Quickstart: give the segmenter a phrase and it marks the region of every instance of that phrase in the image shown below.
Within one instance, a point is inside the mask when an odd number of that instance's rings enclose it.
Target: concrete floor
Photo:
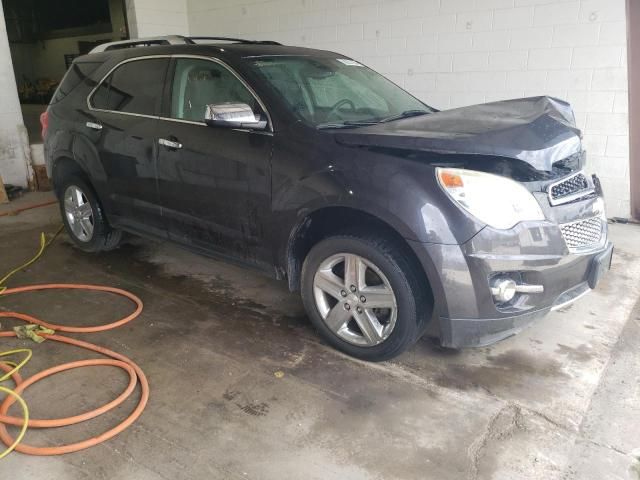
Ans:
[[[299,297],[288,292],[285,285],[258,274],[187,253],[172,246],[140,240],[108,254],[88,255],[77,251],[63,235],[41,261],[11,281],[11,285],[51,282],[95,283],[125,288],[139,295],[146,305],[142,316],[129,325],[113,331],[81,336],[88,340],[124,353],[139,363],[150,379],[151,397],[145,413],[133,427],[104,444],[84,452],[58,457],[29,457],[15,453],[0,463],[0,478],[31,479],[365,479],[640,479],[640,349],[640,226],[611,225],[611,236],[617,248],[613,269],[598,289],[580,302],[551,315],[517,336],[485,349],[445,351],[426,338],[396,361],[370,365],[346,357],[325,346],[306,320]],[[126,385],[124,375],[113,368],[69,371],[34,386],[25,396],[36,417],[59,417],[86,410],[113,399]],[[69,293],[43,293],[2,298],[0,308],[27,312],[55,322],[85,325],[106,322],[129,310],[126,301],[102,295]],[[38,245],[39,231],[53,231],[60,222],[55,205],[15,217],[0,218],[0,273],[30,257]],[[136,399],[131,399],[114,413],[62,431],[29,431],[27,442],[38,445],[81,440],[106,429],[129,412]],[[46,343],[32,346],[36,352],[25,373],[88,355],[71,347]],[[16,340],[2,340],[0,350],[16,347]]]

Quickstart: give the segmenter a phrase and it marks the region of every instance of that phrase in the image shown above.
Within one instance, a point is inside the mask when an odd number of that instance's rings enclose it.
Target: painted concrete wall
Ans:
[[[187,6],[186,0],[126,0],[127,8],[127,15],[130,27],[130,33],[132,38],[140,38],[167,35],[185,35],[189,33]]]
[[[599,173],[606,192],[609,216],[629,216],[628,86],[626,68],[625,0],[127,0],[127,13],[132,37],[178,34],[224,35],[271,39],[290,44],[335,50],[354,57],[386,75],[428,103],[441,109],[515,97],[546,94],[569,100],[574,106],[579,126],[585,131],[585,144],[589,154],[589,170]],[[0,105],[0,129],[20,121],[13,94],[14,86],[10,69],[6,68],[7,55],[0,43]],[[0,42],[6,42],[6,35],[0,30]],[[4,166],[0,156],[0,174]]]
[[[629,184],[625,0],[200,0],[187,0],[189,28],[192,35],[224,35],[277,40],[289,44],[334,50],[354,57],[391,78],[429,104],[441,109],[509,98],[546,94],[569,100],[575,109],[578,123],[585,133],[585,144],[589,154],[589,169],[599,174],[607,195],[609,216],[629,216]]]
[[[26,186],[29,175],[29,155],[28,142],[18,98],[16,82],[12,67],[3,9],[0,1],[0,175],[5,183]]]

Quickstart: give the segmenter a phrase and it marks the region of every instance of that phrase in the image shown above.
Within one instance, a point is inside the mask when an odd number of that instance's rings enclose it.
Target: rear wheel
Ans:
[[[119,246],[122,236],[122,232],[111,228],[107,221],[102,208],[92,188],[81,177],[73,175],[65,179],[60,189],[60,207],[63,220],[67,233],[76,245],[81,249],[88,252],[96,252],[114,249]]]
[[[430,306],[421,292],[427,289],[427,285],[419,285],[416,268],[408,262],[400,247],[390,240],[367,235],[340,235],[323,240],[313,247],[305,260],[302,275],[302,295],[306,310],[317,329],[330,344],[348,354],[365,360],[378,361],[389,359],[399,354],[413,344],[422,332]]]

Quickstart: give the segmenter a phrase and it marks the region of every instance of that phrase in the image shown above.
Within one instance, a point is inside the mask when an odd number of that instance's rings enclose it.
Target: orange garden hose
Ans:
[[[32,428],[52,428],[71,425],[94,418],[99,415],[106,412],[119,405],[130,396],[137,384],[137,376],[132,366],[122,361],[105,359],[96,359],[73,362],[53,367],[31,377],[26,381],[19,380],[15,382],[18,388],[14,389],[15,393],[20,394],[29,386],[43,378],[59,372],[81,367],[85,366],[108,365],[119,367],[129,373],[130,381],[127,387],[120,396],[102,407],[80,415],[59,419],[48,419],[44,420],[30,419],[27,425]],[[24,423],[21,418],[0,414],[0,422],[9,425],[20,426]],[[14,402],[7,398],[0,407],[0,411],[6,411],[5,404],[8,407]],[[1,332],[0,337],[12,335],[3,335],[12,332]]]
[[[124,325],[139,316],[143,308],[143,303],[138,297],[124,290],[110,287],[102,286],[78,284],[41,284],[7,289],[1,294],[6,295],[25,292],[58,289],[86,290],[95,291],[108,292],[123,296],[129,299],[136,304],[136,308],[133,313],[119,320],[109,324],[91,327],[78,327],[58,325],[49,323],[29,315],[13,312],[0,312],[0,318],[5,317],[13,318],[23,320],[29,323],[43,326],[58,331],[74,333],[90,333],[108,330]]]
[[[141,369],[133,361],[122,355],[100,346],[71,338],[53,334],[55,335],[43,335],[48,339],[81,347],[120,360],[122,364],[132,367],[141,387],[141,397],[138,404],[132,413],[121,423],[106,432],[86,440],[71,444],[51,447],[34,447],[23,443],[16,446],[15,451],[32,455],[58,455],[75,452],[89,448],[110,439],[124,430],[136,421],[146,406],[149,395],[149,386],[146,377]],[[89,360],[72,362],[45,370],[29,378],[18,384],[15,390],[18,394],[32,384],[48,376],[61,371],[85,366],[100,365],[114,365],[113,361],[106,359]],[[95,410],[79,416],[53,420],[38,420],[33,425],[30,420],[27,426],[36,428],[41,427],[47,422],[51,422],[53,426],[68,426],[97,416],[115,407],[124,400],[119,398]],[[4,425],[8,408],[15,400],[8,396],[0,406],[0,439],[7,445],[11,445],[14,440],[8,433]],[[15,332],[0,332],[0,337],[8,337],[15,336]],[[11,424],[22,424],[21,420],[11,416]]]
[[[26,211],[55,204],[59,202],[56,200],[50,201],[34,205],[18,208],[14,210],[4,212],[0,212],[0,217],[7,216],[14,216]]]
[[[13,390],[2,388],[8,394],[0,404],[0,439],[9,447],[0,458],[13,449],[19,452],[32,455],[58,455],[75,452],[97,445],[115,436],[127,428],[139,418],[146,406],[149,396],[149,386],[146,376],[137,364],[127,357],[111,350],[91,343],[60,335],[41,333],[48,340],[64,343],[99,353],[109,358],[83,360],[62,364],[42,371],[24,380],[18,373],[18,369],[27,361],[28,357],[19,364],[0,361],[0,371],[6,372],[16,385]],[[89,366],[108,366],[121,368],[129,374],[129,383],[125,390],[115,399],[96,409],[71,417],[55,419],[30,419],[24,400],[20,396],[28,387],[45,378],[64,371]],[[96,417],[105,413],[123,403],[135,390],[139,382],[141,391],[140,398],[136,407],[124,421],[107,431],[89,439],[70,444],[47,447],[35,447],[20,442],[24,434],[25,424],[29,428],[52,428],[73,425]],[[43,284],[6,289],[2,290],[0,285],[0,297],[7,295],[28,292],[58,289],[65,289],[106,292],[126,297],[134,303],[136,307],[133,313],[109,324],[89,327],[77,327],[52,324],[26,314],[15,312],[0,312],[0,318],[14,318],[62,332],[88,333],[108,330],[124,325],[139,316],[143,307],[142,301],[130,292],[112,287],[78,284]],[[6,414],[9,409],[18,400],[24,411],[23,417],[14,417]],[[24,427],[17,439],[12,438],[5,425]],[[0,338],[17,337],[17,333],[10,331],[0,331]],[[35,258],[27,264],[32,263],[41,255],[48,243],[41,242],[41,249]]]

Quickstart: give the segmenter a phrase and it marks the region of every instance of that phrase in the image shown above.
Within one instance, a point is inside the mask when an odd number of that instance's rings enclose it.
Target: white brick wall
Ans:
[[[578,123],[585,133],[584,141],[589,153],[589,169],[599,174],[606,191],[610,216],[629,216],[628,119],[625,0],[126,0],[132,37],[170,34],[211,34],[275,39],[284,43],[336,50],[363,61],[431,104],[441,109],[514,97],[547,94],[567,99],[574,105]],[[28,174],[28,147],[18,100],[2,11],[0,6],[0,71],[0,173],[7,182],[25,185]]]
[[[589,169],[599,174],[607,194],[609,216],[629,216],[629,192],[625,0],[261,0],[186,0],[190,34],[224,35],[276,40],[284,43],[333,50],[352,56],[384,74],[428,103],[441,109],[509,98],[547,94],[569,100],[573,104],[579,126],[585,132],[585,145],[589,152]]]
[[[629,216],[628,121],[625,0],[127,0],[127,11],[133,37],[184,33],[268,38],[286,43],[334,50],[354,57],[376,69],[430,104],[441,109],[509,98],[545,94],[567,99],[573,103],[579,126],[585,131],[585,144],[589,152],[589,169],[600,175],[607,194],[609,216]],[[28,173],[25,163],[27,156],[20,141],[22,120],[15,90],[3,18],[0,11],[0,63],[8,68],[0,69],[0,109],[0,172],[7,181],[23,184]]]
[[[139,38],[166,35],[187,35],[189,31],[186,0],[126,0],[127,16],[130,29],[130,34],[132,38]]]

